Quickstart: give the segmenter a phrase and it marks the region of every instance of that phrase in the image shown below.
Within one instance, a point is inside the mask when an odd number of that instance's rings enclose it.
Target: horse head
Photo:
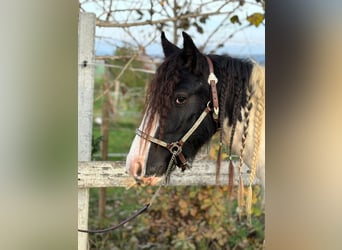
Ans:
[[[129,153],[127,157],[126,166],[129,173],[137,179],[153,176],[156,180],[166,172],[172,155],[172,149],[159,145],[161,144],[151,142],[148,137],[155,138],[169,145],[179,141],[193,126],[202,113],[210,103],[211,99],[210,94],[210,89],[208,82],[209,69],[206,57],[198,50],[190,36],[183,32],[184,43],[182,50],[168,40],[162,32],[161,40],[165,58],[164,62],[158,68],[156,74],[149,87],[147,97],[145,112],[143,119],[139,128],[140,134],[135,137]],[[175,164],[179,166],[184,163],[185,158],[187,162],[191,162],[202,145],[206,143],[216,131],[217,126],[211,115],[206,115],[199,125],[180,147],[181,155],[176,155]]]

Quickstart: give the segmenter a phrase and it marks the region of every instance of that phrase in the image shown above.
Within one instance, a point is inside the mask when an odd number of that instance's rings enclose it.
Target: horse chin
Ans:
[[[136,178],[136,180],[137,184],[142,185],[140,184],[144,185],[147,185],[154,186],[158,184],[163,178],[162,176],[158,176],[152,175],[154,176],[147,176]]]
[[[152,171],[149,169],[150,171],[146,171],[145,175],[143,176],[137,177],[136,180],[137,184],[148,185],[152,186],[160,184],[160,183],[164,178],[164,174],[165,176],[166,168],[164,171],[164,168],[160,167],[156,169],[159,171]]]

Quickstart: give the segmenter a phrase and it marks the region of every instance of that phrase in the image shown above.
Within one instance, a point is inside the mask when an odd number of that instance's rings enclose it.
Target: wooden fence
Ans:
[[[95,57],[94,50],[95,28],[96,15],[89,13],[80,13],[79,20],[79,32],[78,79],[78,175],[78,228],[84,229],[88,229],[89,188],[110,187],[115,187],[126,186],[125,182],[128,177],[123,162],[99,162],[91,161],[91,141],[92,137],[94,86],[94,77]],[[174,186],[181,185],[216,185],[215,180],[215,165],[213,161],[205,160],[201,159],[194,162],[194,166],[190,169],[183,172],[177,170],[172,174],[170,184]],[[84,250],[88,249],[88,234],[78,232],[78,250]],[[222,167],[220,178],[220,183],[228,183],[228,167]],[[243,179],[249,178],[248,169],[244,164],[243,169]]]
[[[78,162],[78,188],[119,187],[127,187],[127,180],[130,178],[126,172],[125,163],[117,161],[113,162],[100,161],[94,162]],[[183,172],[178,168],[172,173],[169,185],[173,186],[196,185],[203,186],[216,185],[215,180],[216,172],[214,160],[194,160],[193,167]],[[220,183],[224,184],[228,184],[228,164],[222,166],[220,177]],[[248,183],[249,173],[248,167],[244,164],[242,172],[243,172],[242,176],[245,182]],[[238,173],[238,164],[235,164],[235,172]],[[236,175],[235,184],[239,181]]]

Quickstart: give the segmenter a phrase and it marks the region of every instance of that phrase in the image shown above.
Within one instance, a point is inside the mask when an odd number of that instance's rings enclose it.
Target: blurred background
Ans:
[[[32,0],[32,1],[4,1],[0,10],[0,52],[1,56],[0,65],[0,193],[1,197],[0,216],[1,226],[0,231],[1,249],[77,249],[77,142],[78,16],[81,2],[73,1]],[[342,223],[341,168],[341,108],[342,77],[340,68],[342,53],[341,1],[333,0],[328,1],[302,0],[274,1],[266,1],[265,21],[267,18],[266,39],[266,95],[266,207],[265,236],[267,249],[342,249],[341,234]],[[203,44],[206,38],[197,39],[197,28],[193,26],[191,31],[187,30],[194,38],[197,45]],[[237,16],[242,24],[246,17],[258,11],[246,13],[242,5],[243,14]],[[166,35],[173,41],[172,29],[166,31]],[[99,54],[112,56],[115,50],[113,46],[111,52]],[[211,190],[205,190],[206,197],[211,197]],[[91,217],[96,221],[98,215],[96,210]],[[92,207],[95,211],[99,205],[95,201]],[[237,23],[232,24],[238,30],[241,26]],[[252,29],[258,30],[264,27],[260,25]],[[208,44],[206,54],[212,49]],[[149,18],[144,13],[144,21]],[[156,30],[156,40],[158,45],[158,35]],[[103,242],[102,237],[95,242]],[[176,43],[181,46],[181,39]],[[230,31],[221,35],[229,35]],[[248,35],[242,30],[241,34]]]
[[[228,54],[234,57],[251,58],[261,64],[265,64],[265,1],[213,1],[186,0],[182,1],[80,1],[80,12],[96,13],[95,56],[95,79],[93,125],[93,141],[92,160],[124,161],[141,120],[145,99],[145,91],[163,57],[160,36],[163,30],[166,34],[167,38],[179,47],[183,47],[181,32],[185,31],[191,35],[196,45],[202,53]],[[264,235],[264,211],[259,207],[254,210],[253,225],[241,224],[236,216],[236,203],[229,205],[227,190],[221,187],[172,187],[164,191],[158,198],[158,205],[151,207],[151,212],[140,218],[132,225],[106,235],[90,236],[91,249],[113,248],[148,249],[180,249],[210,248],[214,249],[229,248],[246,248],[261,249]],[[127,190],[120,188],[102,188],[90,190],[90,228],[98,228],[125,219],[151,196],[153,188]],[[212,145],[201,151],[201,162],[205,160],[215,168],[216,149],[214,140]],[[254,196],[254,204],[258,203],[258,197]],[[207,203],[211,200],[216,206]],[[203,201],[209,206],[204,208]]]

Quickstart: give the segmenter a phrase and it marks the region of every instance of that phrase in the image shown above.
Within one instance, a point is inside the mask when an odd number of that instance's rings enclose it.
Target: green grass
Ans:
[[[130,148],[130,146],[135,136],[135,129],[139,126],[140,118],[135,116],[122,115],[124,116],[119,117],[115,120],[110,122],[109,136],[108,141],[108,153],[118,153],[127,154]],[[95,139],[101,136],[101,126],[97,124],[93,124],[93,136]],[[124,157],[110,157],[107,159],[112,161],[119,160],[124,160]],[[101,157],[97,156],[98,157],[94,157],[94,160],[101,160]],[[102,153],[97,151],[96,155],[100,155]]]
[[[130,146],[131,143],[135,135],[135,131],[131,129],[123,128],[117,128],[117,129],[109,131],[108,150],[111,153],[128,153]],[[93,132],[94,137],[96,138],[102,135],[99,127],[94,127]]]

